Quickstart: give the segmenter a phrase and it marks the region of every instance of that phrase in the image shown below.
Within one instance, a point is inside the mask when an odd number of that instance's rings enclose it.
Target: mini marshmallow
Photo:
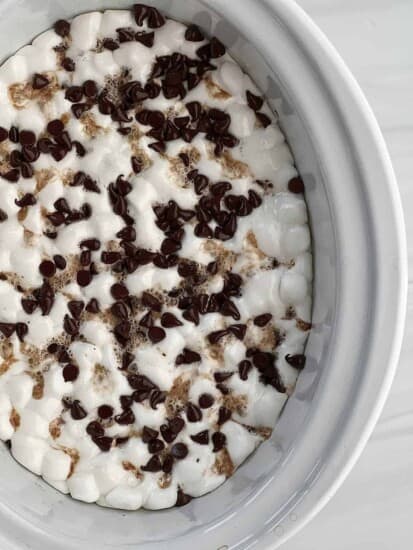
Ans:
[[[74,499],[81,500],[88,503],[95,502],[99,497],[100,493],[94,475],[90,473],[79,473],[73,475],[67,480],[67,484],[70,491],[71,495]]]
[[[46,478],[50,480],[57,481],[65,481],[70,473],[71,465],[71,459],[69,455],[60,450],[55,449],[51,449],[47,451],[44,457],[42,465],[42,475]]]
[[[40,476],[42,469],[42,465],[44,457],[48,449],[48,444],[41,439],[17,432],[11,437],[12,445],[11,452],[15,459],[28,469]]]
[[[286,272],[283,276],[281,280],[280,287],[280,294],[281,298],[285,304],[289,304],[296,305],[303,301],[307,294],[307,282],[304,276],[297,273]]]
[[[25,374],[19,374],[11,377],[8,381],[6,386],[6,390],[14,407],[19,410],[23,409],[27,404],[31,398],[32,394],[32,389],[34,384],[32,378]]]
[[[139,509],[142,505],[142,495],[139,490],[139,489],[119,486],[115,488],[111,491],[105,496],[105,504],[113,508],[117,508],[125,510],[135,510]]]

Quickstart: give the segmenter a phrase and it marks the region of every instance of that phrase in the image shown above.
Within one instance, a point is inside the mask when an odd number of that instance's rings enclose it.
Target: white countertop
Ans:
[[[282,547],[286,550],[408,550],[413,548],[413,279],[411,274],[413,265],[413,0],[297,0],[330,39],[355,75],[375,113],[389,148],[397,178],[404,208],[407,234],[410,273],[406,331],[397,374],[389,397],[379,422],[359,461],[336,495],[319,515],[297,535]]]

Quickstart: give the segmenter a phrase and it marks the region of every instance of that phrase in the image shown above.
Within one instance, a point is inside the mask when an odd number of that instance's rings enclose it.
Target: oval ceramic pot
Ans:
[[[0,449],[0,547],[4,550],[86,550],[147,548],[151,550],[274,549],[306,523],[328,501],[354,464],[375,424],[393,378],[402,337],[407,281],[403,218],[397,188],[386,148],[372,113],[352,76],[321,32],[291,0],[159,0],[154,3],[167,14],[185,22],[194,21],[211,34],[216,34],[263,90],[278,113],[306,185],[314,248],[314,293],[313,326],[307,347],[308,362],[273,434],[224,486],[180,509],[126,513],[77,502],[55,491],[12,459],[6,448]],[[0,52],[3,60],[58,19],[96,9],[129,7],[125,0],[0,0]]]

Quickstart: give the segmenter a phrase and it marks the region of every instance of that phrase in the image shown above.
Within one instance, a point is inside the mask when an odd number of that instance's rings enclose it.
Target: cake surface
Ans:
[[[77,499],[123,509],[160,509],[183,504],[218,487],[269,436],[305,362],[303,350],[311,325],[312,258],[304,186],[274,114],[259,91],[217,38],[206,38],[198,27],[167,19],[155,9],[139,4],[128,10],[87,13],[57,24],[7,60],[0,68],[0,438],[8,444],[15,459],[57,489]]]

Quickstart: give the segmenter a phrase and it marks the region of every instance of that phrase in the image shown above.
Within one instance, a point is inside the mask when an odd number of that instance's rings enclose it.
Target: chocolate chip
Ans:
[[[232,414],[231,410],[225,407],[220,407],[218,413],[218,425],[222,425],[223,424],[231,418]]]
[[[196,225],[194,229],[194,233],[197,237],[202,238],[212,238],[213,234],[214,234],[211,228],[207,223],[201,222]]]
[[[36,137],[33,131],[23,130],[21,132],[20,130],[19,140],[21,145],[31,146],[35,144],[36,142]]]
[[[177,494],[176,506],[179,507],[184,506],[189,503],[192,499],[192,498],[190,495],[186,494],[180,489],[178,489]]]
[[[9,131],[9,140],[14,143],[19,143],[19,131],[17,127],[16,126],[12,126]]]
[[[131,323],[129,321],[125,320],[117,324],[114,328],[114,334],[118,342],[123,346],[125,346],[130,336],[131,327]]]
[[[199,407],[194,404],[190,402],[187,406],[186,411],[187,418],[189,422],[197,422],[202,419],[202,412]]]
[[[79,86],[72,86],[68,88],[67,87],[65,94],[65,98],[71,102],[74,103],[79,103],[81,100],[83,96],[83,88]],[[61,131],[63,131],[63,124],[60,120],[56,122],[59,122],[61,125]]]
[[[132,410],[133,409],[125,409],[122,413],[114,417],[115,420],[118,424],[123,425],[129,425],[133,424],[135,420],[135,416]]]
[[[135,174],[139,174],[142,170],[143,166],[143,164],[139,158],[135,156],[133,156],[132,155],[131,160],[132,169]]]
[[[134,16],[136,21],[137,25],[142,26],[144,21],[148,14],[149,7],[143,4],[135,4],[133,7]]]
[[[72,316],[76,319],[80,319],[81,314],[84,308],[84,302],[79,300],[72,300],[68,302],[68,308]]]
[[[72,336],[74,336],[78,334],[79,330],[79,322],[75,319],[69,316],[70,315],[65,315],[64,320],[63,326],[66,333]]]
[[[64,130],[64,126],[63,122],[59,119],[55,119],[48,123],[47,128],[48,133],[49,133],[54,136],[59,136]]]
[[[21,173],[22,177],[27,179],[32,177],[34,173],[34,171],[32,167],[29,163],[23,162],[22,161],[21,168]]]
[[[215,432],[212,436],[213,448],[213,452],[217,452],[223,449],[226,444],[226,435],[221,432]]]
[[[22,148],[21,155],[24,161],[31,163],[36,161],[39,157],[40,153],[38,149],[35,145],[24,145]]]
[[[111,295],[117,300],[123,300],[128,297],[129,293],[129,292],[127,288],[124,284],[120,283],[116,283],[111,286],[110,292],[111,290]]]
[[[187,348],[184,348],[180,354],[179,354],[175,360],[175,365],[189,365],[192,363],[196,363],[201,360],[201,356],[195,351],[193,351]]]
[[[103,251],[101,255],[101,261],[106,264],[113,264],[119,260],[120,260],[121,256],[122,255],[118,252],[111,252]]]
[[[172,472],[174,460],[172,456],[170,455],[168,455],[164,458],[162,466],[162,471],[167,474],[169,474]]]
[[[24,341],[24,337],[27,335],[28,331],[28,326],[27,324],[22,322],[17,322],[15,327],[16,333],[20,341],[22,342]]]
[[[136,230],[131,226],[127,226],[120,231],[115,235],[119,238],[125,241],[132,241],[136,240]]]
[[[41,89],[45,87],[49,84],[49,82],[48,78],[47,78],[41,74],[37,73],[35,73],[32,80],[32,85],[33,89],[37,90]]]
[[[52,141],[50,139],[46,138],[40,138],[37,144],[38,150],[42,153],[46,154],[50,153],[50,149],[52,145]]]
[[[246,381],[248,378],[249,371],[251,370],[252,366],[251,362],[247,360],[243,360],[239,363],[238,368],[239,372],[239,376],[241,380]]]
[[[142,295],[141,299],[144,306],[156,311],[160,312],[161,310],[161,303],[156,297],[151,294],[147,292],[143,292]]]
[[[135,36],[134,30],[131,28],[117,28],[116,31],[118,35],[118,39],[120,43],[129,42],[134,40]]]
[[[129,314],[129,310],[124,302],[120,301],[116,301],[111,307],[111,311],[113,315],[119,319],[121,319],[125,320],[128,318]]]
[[[228,327],[229,332],[231,332],[237,339],[241,340],[245,337],[247,326],[244,324],[235,324]]]
[[[20,200],[15,200],[15,204],[20,207],[24,207],[29,206],[36,204],[36,199],[34,195],[30,193],[26,193]]]
[[[80,264],[85,267],[91,264],[91,254],[90,250],[85,250],[81,252],[80,257]]]
[[[103,427],[100,423],[96,421],[93,421],[88,424],[86,428],[86,432],[93,438],[94,437],[103,437],[105,432]]]
[[[80,420],[86,417],[87,416],[87,412],[86,411],[81,405],[79,400],[74,400],[71,406],[70,413],[71,413],[71,417],[75,420]]]
[[[75,69],[75,65],[74,61],[70,58],[69,57],[65,57],[62,61],[62,63],[61,64],[64,69],[69,72],[73,72]]]
[[[92,276],[89,270],[81,270],[77,272],[77,282],[81,287],[85,287],[89,285],[92,279]]]
[[[113,440],[113,438],[105,436],[101,437],[95,437],[93,438],[93,442],[99,447],[101,451],[106,452],[108,452],[111,448]]]
[[[193,121],[197,121],[200,117],[202,113],[202,108],[201,103],[197,101],[193,101],[186,104],[186,107]]]
[[[176,459],[184,459],[188,454],[188,447],[183,443],[175,443],[171,448],[171,455]]]
[[[99,406],[98,411],[98,416],[103,419],[107,419],[112,417],[114,411],[112,406],[104,404],[104,405]]]
[[[208,339],[211,344],[217,344],[222,338],[228,334],[229,334],[229,330],[225,329],[221,330],[215,331],[209,334],[208,335]]]
[[[118,49],[119,48],[119,44],[114,40],[109,38],[105,38],[102,44],[104,48],[110,50],[110,51],[114,51]]]
[[[0,142],[1,142],[5,141],[8,137],[9,133],[4,127],[0,127]]]
[[[204,36],[202,32],[200,30],[198,26],[193,24],[193,25],[188,26],[185,33],[185,38],[187,41],[198,42],[204,40]]]
[[[83,84],[83,91],[86,97],[91,98],[95,98],[98,94],[98,88],[96,82],[93,80],[86,80]]]
[[[255,208],[259,207],[262,203],[262,199],[254,190],[250,190],[248,191],[248,195],[249,199],[248,200],[250,204],[253,208]]]
[[[157,388],[155,385],[150,379],[143,375],[138,375],[132,374],[127,377],[129,385],[134,389],[139,390],[147,390],[149,391]]]
[[[184,325],[183,324],[175,315],[169,312],[166,312],[162,314],[161,319],[161,325],[165,328],[172,328],[180,326]]]
[[[72,364],[69,364],[64,367],[62,372],[65,382],[71,382],[77,379],[79,374],[79,370],[77,366]]]
[[[67,21],[62,19],[57,21],[56,21],[53,28],[56,34],[62,37],[65,37],[69,35],[70,31],[70,23]]]
[[[164,142],[162,141],[158,141],[156,142],[151,143],[147,146],[149,147],[155,151],[160,154],[165,152],[166,150],[166,146]]]
[[[301,370],[305,367],[306,360],[306,356],[302,354],[296,354],[292,355],[288,354],[285,357],[285,359],[289,365],[290,365],[296,369]]]
[[[305,188],[302,179],[298,176],[293,178],[288,182],[288,190],[291,192],[295,194],[300,194],[304,193]]]
[[[73,104],[71,107],[72,112],[77,119],[79,119],[89,108],[89,106],[85,103],[76,103],[77,104]]]
[[[136,33],[135,38],[136,41],[150,48],[153,46],[154,42],[154,36],[155,36],[154,32],[149,32],[151,33]]]
[[[132,396],[126,395],[122,395],[124,396],[120,396],[119,400],[120,400],[121,407],[124,409],[130,408],[131,407],[133,403],[133,399]]]
[[[51,277],[55,274],[56,270],[56,266],[55,266],[54,262],[53,262],[49,260],[43,260],[39,266],[39,270],[42,275],[47,278]]]
[[[10,157],[10,163],[12,167],[19,167],[21,164],[22,160],[22,156],[20,152],[21,151],[15,150],[11,152]]]
[[[100,248],[101,244],[99,240],[94,238],[90,239],[86,239],[82,241],[81,240],[80,247],[84,247],[92,251],[96,251]]]
[[[93,298],[87,304],[85,309],[90,313],[99,313],[100,309],[97,299]]]
[[[168,443],[170,443],[176,439],[177,435],[177,434],[172,431],[166,424],[162,424],[160,428],[161,433],[164,440]]]
[[[0,322],[0,332],[7,338],[9,337],[14,333],[16,326],[15,324],[11,323]]]
[[[98,101],[98,106],[99,110],[102,114],[109,115],[111,114],[115,107],[113,103],[109,100],[105,94],[100,94]]]
[[[229,316],[233,317],[234,320],[239,320],[240,318],[240,314],[238,309],[234,303],[230,300],[226,299],[227,300],[224,300],[219,310],[221,314],[225,316]]]
[[[148,328],[152,327],[154,323],[153,318],[151,312],[148,312],[140,319],[139,324],[141,326]]]
[[[28,299],[26,298],[22,298],[21,303],[24,310],[27,314],[32,314],[35,310],[36,309],[38,304],[37,303],[35,300]]]
[[[254,94],[248,90],[247,89],[246,96],[248,105],[251,109],[255,111],[259,111],[261,108],[263,104],[263,100],[261,97]]]
[[[200,324],[199,323],[199,314],[198,310],[194,307],[190,307],[184,311],[182,315],[184,319],[193,323],[196,325]]]
[[[6,221],[8,219],[8,215],[7,214],[4,210],[0,209],[0,223]]]
[[[144,426],[142,432],[142,442],[147,443],[157,438],[159,432],[153,429],[146,426]]]
[[[254,318],[254,325],[255,325],[259,327],[263,327],[267,325],[271,320],[272,318],[272,314],[268,313],[263,313],[265,314],[258,315],[258,316]]]
[[[213,404],[215,400],[213,396],[212,395],[207,393],[202,393],[204,394],[201,394],[198,401],[199,405],[202,409],[206,409],[211,407]]]
[[[163,16],[156,8],[152,7],[147,7],[148,12],[147,10],[148,16],[147,23],[149,28],[158,28],[162,27],[165,23],[166,22],[164,17]]]
[[[162,440],[158,439],[153,439],[148,442],[148,451],[149,453],[154,454],[161,452],[165,447],[165,445]]]
[[[148,336],[151,341],[156,344],[157,343],[161,341],[166,337],[166,333],[164,329],[160,327],[153,326],[149,328],[148,332]]]
[[[10,182],[14,183],[18,181],[20,176],[20,173],[18,169],[17,168],[13,168],[0,176]]]
[[[160,459],[158,455],[153,455],[149,460],[146,465],[142,466],[141,469],[143,471],[151,472],[153,473],[158,472],[162,470],[162,465]]]
[[[266,115],[264,113],[258,112],[256,114],[257,119],[264,128],[268,127],[271,123],[271,119]]]
[[[192,435],[190,436],[193,441],[199,444],[203,445],[207,445],[209,442],[209,431],[207,430],[203,430],[203,431],[196,433],[198,434]]]

